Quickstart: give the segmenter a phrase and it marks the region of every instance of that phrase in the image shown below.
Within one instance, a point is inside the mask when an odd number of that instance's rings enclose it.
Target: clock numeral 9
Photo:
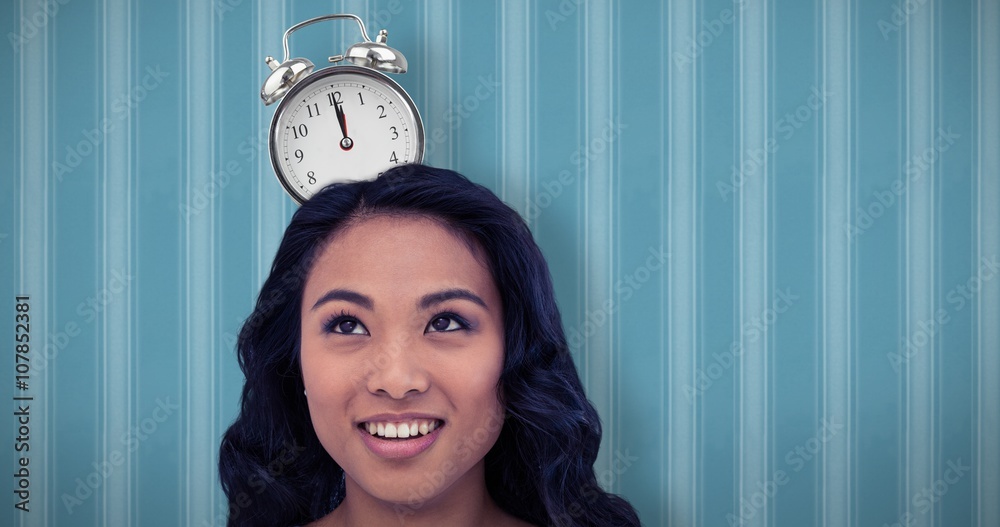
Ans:
[[[390,129],[393,135],[392,140],[396,140],[397,139],[399,134],[398,133],[396,127],[392,126],[394,127],[390,127]]]
[[[294,154],[300,164],[302,162],[304,158],[304,154],[302,150],[300,149],[296,149],[298,150],[295,150]]]
[[[301,124],[297,126],[292,126],[290,127],[293,133],[293,138],[297,139],[301,137],[306,137],[308,134],[308,129],[305,124]]]
[[[341,94],[338,90],[335,92],[327,94],[329,103],[330,106],[334,106],[342,103]]]
[[[379,105],[376,107],[380,110],[380,114],[379,118],[381,119],[386,117],[384,105]]]
[[[315,176],[314,171],[309,171],[307,174],[309,184],[316,184],[317,180]]]

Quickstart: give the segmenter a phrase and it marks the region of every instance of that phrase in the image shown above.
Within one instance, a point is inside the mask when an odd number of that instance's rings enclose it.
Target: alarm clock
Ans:
[[[424,130],[418,110],[407,92],[385,73],[406,73],[407,63],[402,53],[386,45],[387,31],[382,29],[374,41],[370,39],[360,18],[350,14],[332,14],[309,19],[290,27],[283,35],[284,59],[280,64],[271,56],[264,59],[271,72],[259,93],[265,105],[279,102],[269,128],[269,154],[278,180],[295,201],[301,204],[325,186],[338,181],[354,181],[373,178],[395,165],[421,162],[424,154]],[[350,62],[314,71],[315,65],[305,58],[289,58],[288,37],[295,31],[310,24],[331,19],[355,20],[358,24],[364,41],[349,47],[344,54],[329,57],[329,63]]]

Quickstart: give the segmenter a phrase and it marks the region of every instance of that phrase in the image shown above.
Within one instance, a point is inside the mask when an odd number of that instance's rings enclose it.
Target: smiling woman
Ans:
[[[601,437],[600,419],[585,395],[568,350],[547,266],[522,218],[487,189],[454,172],[410,164],[389,171],[374,180],[330,185],[302,204],[287,229],[252,316],[243,324],[238,343],[239,362],[246,376],[239,416],[223,437],[219,474],[230,503],[229,525],[566,525],[639,525],[636,513],[624,499],[602,491],[592,470]]]

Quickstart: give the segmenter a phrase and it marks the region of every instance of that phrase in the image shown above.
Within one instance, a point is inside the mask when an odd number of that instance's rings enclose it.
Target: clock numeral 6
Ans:
[[[317,180],[315,176],[314,171],[309,171],[307,174],[309,184],[316,184]]]
[[[294,154],[297,159],[300,164],[304,158],[304,154],[302,150],[300,149],[296,149],[298,150],[295,150]]]
[[[294,139],[298,139],[302,137],[306,137],[308,134],[308,129],[305,124],[301,124],[295,127],[294,125],[290,127],[293,133]]]
[[[396,127],[392,126],[390,129],[393,135],[392,140],[396,140],[397,139],[399,134],[398,133]]]

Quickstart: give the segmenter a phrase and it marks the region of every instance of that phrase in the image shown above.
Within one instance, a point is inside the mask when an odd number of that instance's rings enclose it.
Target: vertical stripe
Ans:
[[[849,376],[847,384],[848,410],[849,417],[845,425],[847,433],[849,466],[846,481],[850,506],[847,516],[853,525],[859,525],[861,514],[861,509],[858,497],[862,487],[859,483],[862,448],[856,454],[851,450],[858,446],[861,428],[859,412],[856,411],[861,384],[859,370],[861,368],[857,353],[861,339],[859,319],[860,311],[854,303],[859,296],[859,279],[860,271],[856,271],[859,258],[853,244],[849,243],[847,247],[850,254],[848,258],[848,288],[850,292],[849,317],[851,332],[848,342],[850,346],[850,358],[848,366]],[[846,216],[844,226],[849,225],[852,218],[851,211],[856,208],[857,187],[861,171],[861,161],[858,155],[860,134],[854,129],[859,120],[860,106],[854,99],[854,94],[859,94],[860,76],[854,72],[861,69],[858,64],[860,41],[858,27],[860,10],[856,1],[852,1],[848,21],[850,33],[848,59],[851,65],[851,81],[848,86],[852,103],[847,105],[846,110],[851,118],[849,144],[849,148],[853,154],[849,164],[851,172],[848,177],[849,191],[846,196],[847,202]]]
[[[821,514],[823,527],[835,527],[849,524],[851,516],[850,483],[851,458],[850,454],[851,314],[851,247],[843,229],[850,221],[851,192],[851,42],[850,37],[851,5],[850,1],[822,0],[823,75],[821,89],[830,94],[823,108],[822,189],[822,220],[823,226],[822,249],[822,349],[823,387],[821,416],[833,426],[844,426],[846,433],[831,435],[822,452],[822,507]]]
[[[184,385],[185,431],[184,446],[185,460],[182,478],[185,486],[183,516],[187,525],[200,525],[203,520],[211,518],[217,490],[216,479],[215,454],[218,434],[215,427],[213,378],[215,379],[213,353],[208,351],[215,349],[215,253],[214,226],[216,215],[215,202],[211,201],[205,214],[189,215],[185,217],[186,258],[184,271],[186,322]],[[194,0],[186,3],[185,81],[186,121],[186,174],[188,195],[209,188],[214,171],[215,53],[213,4]]]
[[[141,180],[132,176],[139,173],[140,161],[139,131],[141,127],[139,112],[135,112],[134,120],[129,122],[129,128],[134,131],[128,135],[129,144],[127,165],[129,186],[127,197],[130,203],[128,220],[128,259],[131,275],[141,276],[138,239],[140,212]],[[130,429],[138,420],[139,405],[135,402],[140,400],[140,374],[142,370],[141,355],[135,352],[143,342],[141,320],[137,307],[143,305],[143,300],[139,295],[139,286],[134,286],[123,298],[129,305],[130,321],[128,328],[129,379],[127,396],[130,402],[128,416]],[[129,510],[128,522],[137,524],[142,513],[142,504],[141,493],[137,490],[142,480],[140,455],[136,451],[130,459]],[[138,35],[140,2],[130,0],[130,6],[128,11],[129,45],[130,64],[135,64],[139,59]],[[141,76],[132,68],[131,82],[136,83],[136,79]]]
[[[746,332],[740,331],[739,338],[743,353],[739,359],[737,400],[738,428],[738,489],[733,510],[741,512],[742,500],[749,501],[752,494],[769,479],[767,390],[768,338],[766,331],[759,339],[748,339]],[[738,328],[744,328],[763,317],[768,305],[769,278],[768,267],[767,214],[769,162],[765,157],[759,168],[759,176],[747,178],[739,189],[738,204]],[[768,1],[747,4],[739,16],[738,23],[739,136],[737,166],[743,166],[753,152],[765,152],[768,134],[767,31]],[[744,526],[762,526],[768,524],[768,502],[758,506]]]
[[[448,0],[447,10],[436,9],[440,4],[422,4],[421,9],[423,21],[422,26],[424,38],[421,44],[425,51],[420,74],[424,80],[423,91],[425,105],[421,112],[425,130],[435,130],[439,129],[451,132],[450,123],[446,118],[449,108],[453,107],[452,70],[454,49],[451,12],[452,0]],[[425,163],[436,166],[447,166],[453,155],[454,133],[445,133],[443,141],[437,142],[437,134],[428,134]]]
[[[613,331],[609,360],[612,374],[609,378],[611,403],[608,410],[607,424],[604,429],[607,436],[606,444],[611,452],[619,451],[619,444],[621,425],[621,368],[622,331]],[[612,39],[607,43],[614,52],[611,56],[613,65],[611,91],[617,95],[611,102],[611,115],[621,118],[621,102],[619,98],[621,92],[621,4],[616,2],[613,5],[613,21],[611,31]],[[612,182],[613,200],[610,206],[613,213],[609,220],[613,227],[611,233],[613,242],[611,249],[615,255],[612,267],[616,269],[622,269],[622,213],[621,198],[622,177],[615,177]],[[622,152],[622,145],[620,141],[614,141],[608,148],[611,153],[612,174],[621,174]],[[622,312],[618,311],[608,315],[611,328],[621,328]],[[612,301],[619,305],[624,298],[617,286],[612,294]],[[613,492],[620,492],[621,478],[616,477],[609,487]]]
[[[500,54],[500,72],[501,95],[500,109],[501,173],[502,178],[501,197],[527,218],[530,193],[531,157],[530,145],[532,138],[530,126],[531,104],[531,69],[534,65],[528,54],[532,47],[530,7],[526,0],[501,0],[500,31],[502,35]],[[459,94],[464,98],[468,94]],[[535,218],[528,218],[532,223]]]
[[[614,199],[612,149],[601,152],[591,152],[591,158],[584,168],[584,243],[585,249],[583,306],[588,314],[612,299],[614,243],[611,225],[614,212],[611,205]],[[612,126],[612,106],[614,96],[610,42],[615,21],[611,1],[599,0],[584,4],[584,68],[585,140],[589,142]],[[612,402],[612,382],[614,375],[611,358],[614,341],[609,319],[597,325],[585,343],[582,352],[585,364],[587,393],[605,423],[609,422]],[[598,473],[612,470],[609,436],[605,433],[595,467]]]
[[[668,282],[667,360],[670,374],[668,416],[670,430],[667,447],[668,481],[667,486],[669,526],[687,526],[692,524],[697,507],[695,501],[695,441],[694,420],[698,399],[684,394],[684,388],[696,385],[694,368],[696,293],[697,279],[695,271],[695,145],[695,91],[696,63],[669,62],[668,113],[668,200],[669,229],[667,235],[670,256]],[[668,57],[686,54],[690,43],[695,41],[695,4],[693,0],[679,0],[669,3]]]
[[[19,60],[19,88],[20,172],[15,176],[19,200],[15,202],[18,224],[16,295],[30,295],[33,335],[42,335],[48,332],[52,318],[49,283],[49,251],[51,245],[49,219],[50,176],[48,161],[52,150],[48,131],[50,80],[49,72],[50,40],[49,27],[41,27],[35,36],[21,45]],[[40,503],[35,512],[20,515],[21,526],[39,526],[48,524],[49,509],[45,505],[53,506],[55,501],[51,492],[50,471],[42,470],[32,484],[39,492]],[[28,395],[37,398],[31,405],[43,417],[48,410],[48,397],[38,397],[37,386],[44,386],[47,392],[52,376],[53,367],[45,367],[44,371],[31,370],[34,388],[29,385]],[[50,433],[42,423],[38,428],[32,428],[33,435],[40,443],[30,445],[42,455],[30,456],[30,461],[42,467],[54,458],[48,438]],[[42,1],[22,0],[20,12],[21,17],[28,17],[42,9]],[[37,357],[42,348],[35,348],[32,353]]]
[[[1000,4],[991,0],[978,0],[978,87],[978,157],[976,171],[978,195],[977,233],[979,281],[982,286],[977,305],[977,357],[978,375],[976,449],[976,497],[978,526],[985,527],[1000,524],[1000,404],[1000,290],[1000,280],[996,275],[998,269],[984,270],[984,262],[990,261],[994,267],[1000,258],[1000,139],[1000,103],[996,100],[1000,89]]]
[[[905,334],[913,352],[906,363],[905,464],[906,511],[914,516],[913,527],[933,526],[934,506],[917,508],[912,496],[932,486],[934,479],[935,449],[933,444],[934,406],[933,360],[936,340],[923,329],[934,320],[934,238],[935,226],[934,195],[935,167],[931,165],[918,177],[910,178],[906,194],[904,229],[905,273]],[[928,0],[927,4],[910,15],[905,28],[905,135],[905,160],[923,157],[934,149],[933,65],[933,25],[934,1]]]
[[[286,208],[292,199],[284,192],[276,192],[274,185],[277,181],[271,164],[267,145],[270,120],[275,110],[275,106],[264,106],[262,102],[257,108],[257,120],[258,142],[262,153],[257,157],[255,171],[256,179],[255,194],[257,224],[255,230],[255,280],[252,287],[257,290],[263,283],[269,271],[273,257],[277,250],[285,226]],[[278,60],[282,59],[282,36],[287,27],[300,20],[288,24],[285,16],[286,8],[285,1],[255,2],[257,52],[255,65],[263,64],[266,56],[273,56]],[[268,71],[262,69],[260,82],[262,85]]]
[[[132,124],[130,115],[115,125],[115,130],[108,134],[102,154],[103,160],[102,236],[103,240],[102,290],[109,291],[115,276],[132,275],[130,256],[131,220],[131,179],[130,164]],[[132,306],[131,295],[125,293],[119,301],[109,303],[103,319],[103,393],[105,416],[103,431],[101,459],[120,447],[120,440],[129,430],[132,407],[130,334]],[[130,6],[128,0],[106,0],[104,4],[104,75],[102,115],[109,115],[113,100],[129,93],[132,63],[130,33]],[[122,467],[109,477],[103,490],[103,523],[110,525],[124,525],[130,523],[133,454],[129,454]]]
[[[906,397],[908,382],[904,364],[901,368],[901,374],[897,378],[897,386],[899,401],[899,411],[897,415],[898,458],[896,479],[898,492],[896,498],[901,512],[905,513],[908,501],[906,480],[907,466],[907,458],[905,425],[906,421]],[[907,329],[906,322],[907,313],[905,308],[907,289],[907,275],[904,271],[907,254],[905,250],[906,215],[908,210],[906,205],[907,197],[905,191],[901,198],[897,229],[897,262],[899,263],[897,289],[899,293],[897,297],[898,311],[897,325],[901,332],[897,340],[903,342],[907,337],[906,333]],[[905,132],[907,124],[905,120],[907,103],[904,86],[907,81],[905,64],[906,58],[906,37],[905,32],[899,38],[897,61],[897,69],[899,70],[897,92],[898,119],[896,131],[898,151],[897,160],[894,167],[898,172],[902,172],[907,149]]]
[[[657,495],[661,497],[658,503],[657,517],[660,525],[668,525],[667,515],[670,511],[668,493],[670,488],[669,471],[670,465],[667,450],[668,435],[672,427],[667,418],[670,405],[666,381],[669,373],[667,351],[668,344],[666,332],[666,324],[661,322],[658,329],[660,361],[658,365],[659,381],[660,420],[659,427],[659,444],[660,460],[658,490]],[[660,133],[659,142],[661,146],[658,157],[660,181],[657,189],[659,210],[658,225],[658,239],[666,239],[669,228],[666,209],[668,183],[669,137],[668,130],[670,115],[668,103],[662,95],[659,99],[660,109]],[[670,73],[670,34],[666,29],[669,25],[670,6],[660,2],[659,23],[660,47],[664,51],[665,59],[661,61],[659,84],[660,93],[667,93]],[[667,311],[667,286],[669,279],[669,273],[666,280],[661,280],[659,293],[657,299],[657,306],[661,321]]]
[[[185,437],[186,417],[186,407],[179,417],[182,421],[177,438],[177,495],[179,499],[177,519],[186,518],[184,510],[187,490],[187,470],[185,455],[186,442]],[[188,344],[187,329],[187,313],[184,292],[180,295],[181,299],[177,304],[177,320],[183,326],[178,339],[181,348],[177,380],[178,398],[182,407],[186,404],[184,389],[184,375],[187,356],[183,347]],[[181,215],[179,219],[177,257],[178,279],[179,285],[183,286],[187,283],[184,275],[187,259],[187,224]],[[179,133],[175,143],[180,151],[178,167],[186,167],[186,153],[187,137],[185,133],[187,113],[179,110],[177,117]],[[175,62],[179,65],[186,63],[187,52],[184,45],[186,41],[186,23],[178,30],[178,51]],[[189,195],[190,182],[184,173],[178,176],[177,196]],[[177,21],[185,21],[186,2],[177,2]],[[181,79],[178,89],[179,96],[186,105],[186,83]]]
[[[55,392],[56,367],[47,367],[43,376],[45,400],[33,406],[43,412],[42,427],[33,431],[43,438],[41,462],[46,464],[38,487],[44,497],[38,503],[39,518],[26,523],[30,525],[47,525],[55,515],[58,503],[49,493],[56,484],[56,454],[59,450],[57,441],[51,431],[57,430],[55,417],[57,410]],[[45,305],[41,327],[46,329],[57,327],[57,317],[50,306],[55,306],[59,300],[57,275],[58,265],[47,264],[58,261],[57,209],[54,190],[55,184],[51,179],[50,168],[46,167],[42,172],[45,188],[45,202],[42,211],[45,217],[42,248],[45,262],[41,268],[45,277],[44,295]],[[56,120],[57,109],[52,102],[58,80],[55,53],[57,32],[54,27],[38,37],[45,42],[44,62],[40,66],[46,71],[44,88],[45,118],[39,120],[46,123]],[[44,144],[45,164],[55,147],[55,126],[46,127]]]
[[[450,66],[452,68],[453,84],[456,93],[461,94],[463,75],[462,65],[463,61],[463,55],[461,47],[463,42],[462,31],[462,3],[457,1],[453,5],[450,16],[453,23],[450,29],[450,38],[455,49],[452,55],[452,62]],[[452,169],[464,174],[464,168],[462,164],[462,154],[463,148],[461,133],[448,134],[452,137],[452,151],[449,162]]]
[[[343,13],[356,15],[363,21],[370,37],[378,34],[380,27],[376,27],[376,21],[368,17],[368,0],[339,0],[339,7],[333,7],[331,13]],[[329,24],[327,28],[332,36],[341,35],[345,36],[339,41],[334,40],[331,50],[337,50],[344,42],[348,44],[361,41],[360,32],[355,21],[331,21],[323,24]],[[317,69],[328,67],[328,63],[318,63]],[[317,12],[316,16],[322,14]],[[301,21],[297,20],[292,23]]]

